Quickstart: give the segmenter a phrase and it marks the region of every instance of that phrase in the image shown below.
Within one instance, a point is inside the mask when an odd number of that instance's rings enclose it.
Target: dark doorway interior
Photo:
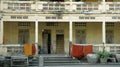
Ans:
[[[46,54],[51,54],[51,30],[44,30],[42,34],[43,38],[42,36],[43,42],[43,53]]]

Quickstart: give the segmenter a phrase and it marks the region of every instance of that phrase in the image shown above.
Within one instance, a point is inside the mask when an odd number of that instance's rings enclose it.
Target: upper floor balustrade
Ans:
[[[102,1],[98,2],[100,1],[96,2],[80,2],[82,1],[78,2],[72,2],[68,1],[62,2],[58,2],[54,1],[56,2],[46,1],[32,1],[34,0],[28,1],[12,1],[4,0],[6,1],[1,1],[0,4],[1,9],[0,10],[4,12],[30,12],[45,13],[119,13],[120,11],[120,2],[107,2],[103,3]]]

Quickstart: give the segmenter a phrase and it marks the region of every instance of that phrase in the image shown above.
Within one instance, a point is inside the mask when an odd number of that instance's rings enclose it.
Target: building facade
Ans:
[[[3,45],[10,44],[8,45],[17,44],[22,44],[20,45],[27,44],[36,44],[41,47],[41,50],[43,54],[68,54],[70,51],[70,46],[71,44],[94,45],[96,48],[93,50],[101,50],[103,45],[107,46],[106,47],[106,50],[109,51],[116,53],[120,53],[120,5],[120,1],[118,0],[1,0],[0,3],[0,44],[5,44]]]

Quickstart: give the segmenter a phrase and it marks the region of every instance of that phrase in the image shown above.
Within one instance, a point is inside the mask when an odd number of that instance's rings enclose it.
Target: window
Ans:
[[[75,40],[77,44],[85,44],[86,42],[86,31],[84,30],[77,30],[75,31],[75,35],[76,39],[75,37],[76,40]]]
[[[75,22],[75,26],[87,27],[86,26],[86,22]]]
[[[24,44],[29,43],[29,29],[19,29],[18,36],[18,40],[19,44]]]
[[[56,22],[46,22],[46,26],[58,26],[58,23]]]
[[[110,44],[114,43],[114,34],[113,30],[106,30],[106,43]]]
[[[30,26],[30,22],[20,22],[19,21],[18,26]]]

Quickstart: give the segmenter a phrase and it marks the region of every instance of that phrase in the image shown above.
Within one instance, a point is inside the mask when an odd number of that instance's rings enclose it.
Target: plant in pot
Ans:
[[[107,59],[108,59],[110,54],[108,53],[110,52],[104,51],[100,51],[96,53],[99,55],[100,61],[102,63],[107,63]]]
[[[116,58],[119,63],[120,61],[120,54],[116,54]]]
[[[99,58],[99,55],[97,54],[88,54],[87,57],[87,61],[90,63],[97,63]]]

